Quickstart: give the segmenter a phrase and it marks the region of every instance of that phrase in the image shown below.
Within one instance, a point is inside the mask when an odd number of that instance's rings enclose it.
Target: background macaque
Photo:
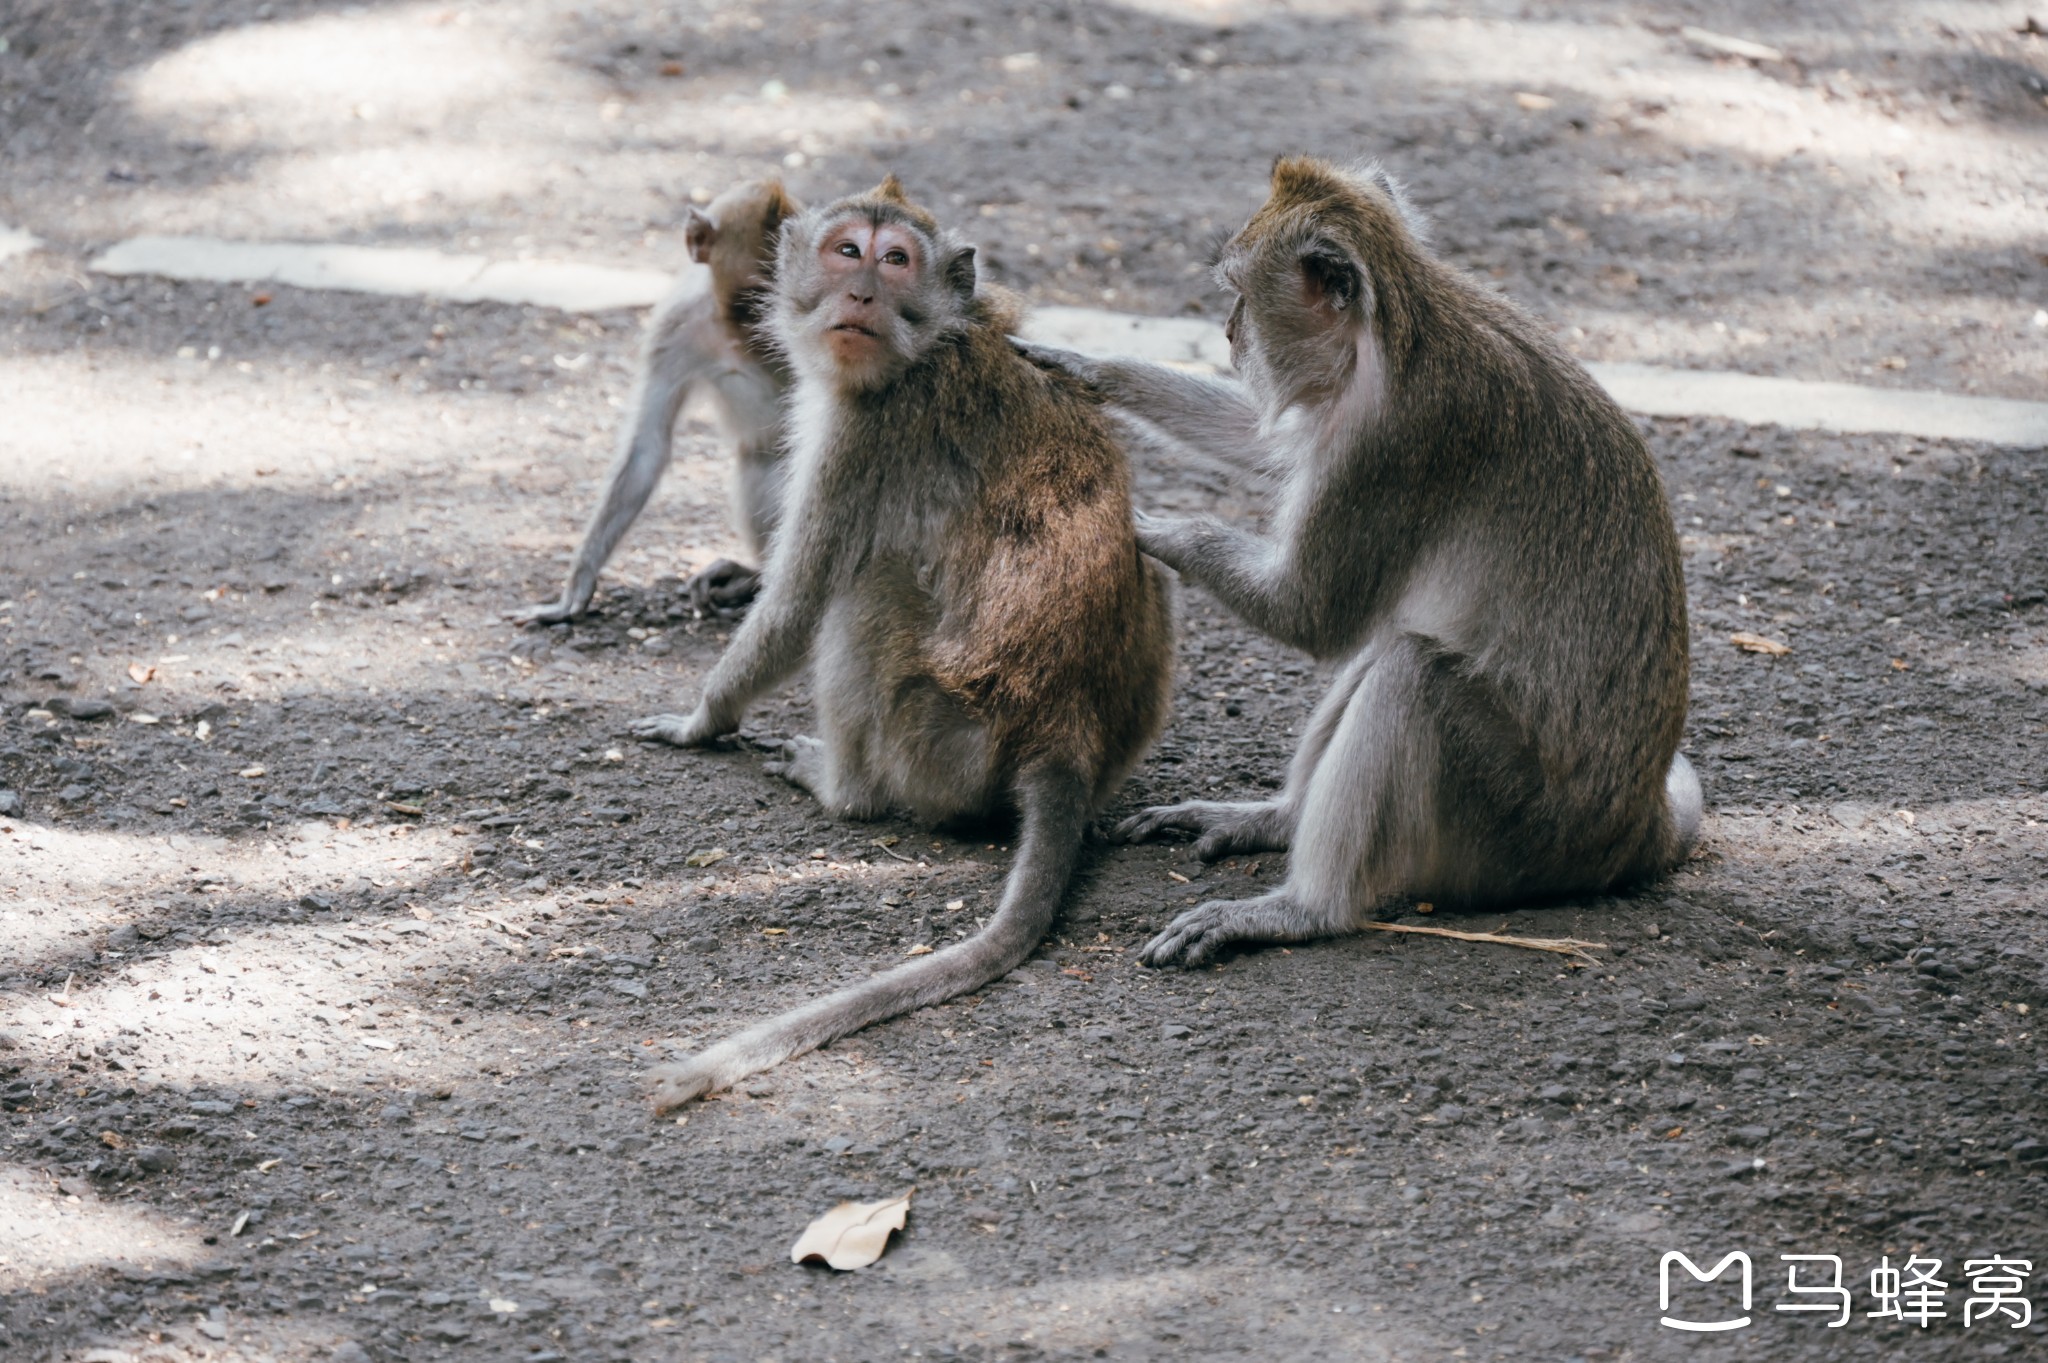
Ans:
[[[1008,296],[976,291],[974,253],[905,199],[893,177],[872,192],[805,214],[784,228],[770,326],[793,368],[790,495],[760,596],[687,717],[659,715],[636,725],[641,735],[695,745],[736,729],[745,706],[810,658],[820,737],[794,739],[779,769],[839,817],[864,818],[904,805],[926,821],[973,818],[1013,805],[1022,820],[1016,856],[997,911],[978,935],[760,1024],[657,1074],[656,1108],[669,1108],[871,1023],[978,988],[1022,963],[1049,929],[1081,847],[1086,824],[1154,738],[1168,710],[1172,616],[1164,574],[1135,547],[1125,463],[1097,400],[1071,378],[1032,366],[1008,343],[1018,312]]]
[[[1105,397],[1181,439],[1242,460],[1248,446],[1283,480],[1270,538],[1208,518],[1138,517],[1140,544],[1271,637],[1340,665],[1333,687],[1314,713],[1277,801],[1238,804],[1197,801],[1146,810],[1117,830],[1128,839],[1173,829],[1194,833],[1202,856],[1292,847],[1286,884],[1254,899],[1207,902],[1181,915],[1145,949],[1147,962],[1201,964],[1230,942],[1286,942],[1354,930],[1391,896],[1477,906],[1615,887],[1665,871],[1686,853],[1701,817],[1701,787],[1678,748],[1688,697],[1688,634],[1678,544],[1658,473],[1635,428],[1599,386],[1527,314],[1435,259],[1411,225],[1395,185],[1376,171],[1350,173],[1310,158],[1277,161],[1267,202],[1225,247],[1218,273],[1238,296],[1227,327],[1241,384],[1145,364],[1027,349],[1089,380]]]
[[[783,476],[781,462],[783,399],[790,380],[781,358],[757,333],[762,300],[772,279],[775,244],[782,221],[801,210],[778,180],[737,184],[713,201],[706,210],[690,209],[685,239],[693,262],[707,269],[687,269],[649,321],[629,419],[602,499],[586,531],[559,600],[510,613],[521,622],[554,623],[576,617],[590,606],[600,571],[652,493],[672,457],[674,425],[686,398],[701,388],[710,393],[737,448],[731,491],[735,523],[756,563],[765,552],[779,516]],[[698,573],[689,585],[697,609],[729,610],[745,605],[758,589],[758,572],[722,559]]]

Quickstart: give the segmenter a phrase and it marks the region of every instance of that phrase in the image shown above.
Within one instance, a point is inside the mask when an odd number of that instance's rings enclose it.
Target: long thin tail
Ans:
[[[880,1021],[967,993],[1007,974],[1025,961],[1050,929],[1081,849],[1091,794],[1087,784],[1072,771],[1039,768],[1027,773],[1017,784],[1022,826],[1019,847],[996,914],[977,935],[753,1026],[685,1060],[658,1069],[652,1073],[654,1110],[660,1113]]]
[[[1673,837],[1671,860],[1674,864],[1687,856],[1696,842],[1703,817],[1703,791],[1695,770],[1683,754],[1675,754],[1667,776],[1665,790]]]

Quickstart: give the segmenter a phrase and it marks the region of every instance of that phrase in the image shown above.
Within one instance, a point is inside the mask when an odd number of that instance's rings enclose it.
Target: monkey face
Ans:
[[[816,262],[823,288],[817,316],[825,351],[841,373],[856,380],[882,368],[898,348],[892,325],[924,281],[927,243],[906,225],[854,216],[829,225],[820,238]]]
[[[843,202],[805,219],[784,234],[775,317],[776,334],[793,361],[843,390],[864,391],[885,386],[921,357],[940,337],[963,325],[974,290],[974,249],[954,242],[904,199],[890,180],[881,191]]]

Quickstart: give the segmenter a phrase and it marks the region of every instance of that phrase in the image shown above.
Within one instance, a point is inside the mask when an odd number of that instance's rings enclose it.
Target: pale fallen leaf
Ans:
[[[382,1051],[396,1051],[396,1045],[390,1041],[379,1038],[359,1038],[360,1044],[366,1048]]]
[[[1543,111],[1553,108],[1556,102],[1553,98],[1531,92],[1518,92],[1515,96],[1515,102],[1522,109],[1528,111]]]
[[[914,957],[930,954],[935,950],[930,944],[916,944],[907,950],[906,955]]]
[[[693,867],[709,867],[727,858],[728,852],[720,847],[691,853],[686,858],[686,865]]]
[[[761,930],[763,936],[776,936],[787,935],[788,930],[786,928],[775,927],[771,928],[765,928]]]
[[[126,670],[130,678],[138,685],[145,684],[154,679],[157,674],[157,668],[153,665],[148,665],[140,663],[131,663]]]
[[[201,719],[195,727],[194,735],[197,740],[204,742],[210,737],[212,730],[211,722]]]
[[[1730,636],[1730,642],[1740,650],[1769,656],[1784,656],[1791,652],[1790,647],[1780,642],[1752,633],[1745,631],[1736,633]]]
[[[249,1222],[251,1213],[244,1211],[238,1215],[229,1232],[230,1238],[238,1238],[246,1228]]]
[[[491,1298],[488,1303],[489,1308],[492,1312],[500,1314],[512,1314],[517,1312],[519,1307],[516,1301],[504,1298]]]
[[[414,817],[421,816],[424,812],[423,807],[407,803],[388,800],[384,802],[390,810],[403,816]]]
[[[435,916],[431,909],[420,905],[413,905],[410,909],[412,916],[422,922],[433,922]]]
[[[266,776],[266,769],[260,765],[256,765],[241,770],[237,775],[246,779],[257,779]]]
[[[913,1188],[893,1199],[869,1203],[843,1202],[813,1222],[791,1249],[791,1261],[799,1264],[817,1258],[836,1270],[853,1270],[871,1265],[881,1257],[892,1231],[904,1228]]]
[[[128,715],[128,721],[135,724],[152,726],[161,723],[160,717],[151,713],[136,711]]]
[[[955,912],[959,911],[965,907],[965,903],[964,899],[957,899],[946,902],[945,909],[949,912]]]

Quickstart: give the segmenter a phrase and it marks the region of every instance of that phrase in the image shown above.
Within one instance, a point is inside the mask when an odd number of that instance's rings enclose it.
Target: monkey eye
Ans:
[[[842,241],[836,248],[839,255],[858,260],[862,254],[858,245],[850,241]]]
[[[883,257],[884,263],[896,266],[909,266],[909,258],[905,252],[898,247],[887,252]]]

